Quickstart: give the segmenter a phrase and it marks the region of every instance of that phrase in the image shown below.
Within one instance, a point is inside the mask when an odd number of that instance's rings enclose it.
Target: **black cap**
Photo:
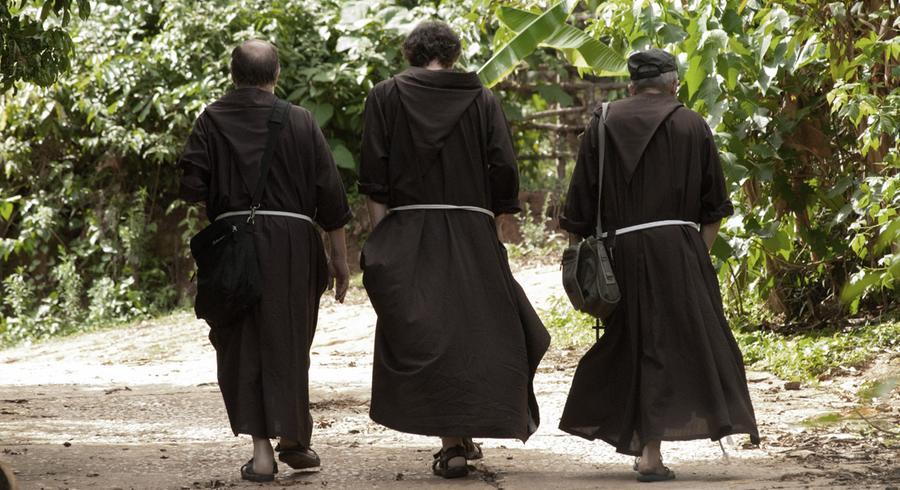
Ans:
[[[661,49],[654,48],[644,51],[640,51],[630,55],[627,62],[631,80],[637,80],[655,77],[667,72],[673,71],[677,71],[677,66],[675,57],[671,54]]]

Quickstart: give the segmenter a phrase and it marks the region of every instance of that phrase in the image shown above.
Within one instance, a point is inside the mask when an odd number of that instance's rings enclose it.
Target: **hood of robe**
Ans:
[[[216,128],[220,136],[226,140],[232,151],[240,173],[248,192],[252,192],[258,180],[259,164],[265,148],[268,130],[267,124],[275,99],[275,95],[262,89],[248,87],[233,89],[205,109],[205,112]]]
[[[408,121],[410,132],[418,153],[427,160],[431,160],[439,154],[447,138],[455,128],[465,112],[483,90],[483,86],[476,73],[445,70],[430,70],[419,67],[412,67],[394,77],[402,106]]]
[[[676,97],[666,94],[639,94],[622,100],[610,105],[607,116],[606,127],[606,133],[609,140],[613,143],[624,166],[626,183],[630,181],[649,142],[661,124],[676,110],[683,105]],[[602,108],[598,108],[595,113],[599,115]]]

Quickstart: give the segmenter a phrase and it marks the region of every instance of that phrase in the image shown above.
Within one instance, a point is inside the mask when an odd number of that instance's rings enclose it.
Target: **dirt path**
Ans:
[[[22,488],[206,488],[256,486],[241,482],[237,469],[249,456],[249,439],[232,437],[215,380],[214,354],[206,339],[206,327],[186,313],[155,321],[0,352],[0,459],[13,467]],[[568,436],[556,428],[579,352],[552,349],[535,380],[544,423],[526,446],[516,441],[484,440],[486,459],[476,464],[477,471],[465,481],[443,481],[430,475],[431,452],[437,447],[434,439],[394,432],[372,423],[367,417],[375,314],[358,289],[344,307],[325,301],[313,353],[311,396],[315,423],[314,445],[324,460],[320,473],[294,474],[283,467],[275,486],[307,486],[342,488],[418,488],[423,486],[489,488],[637,488],[628,458],[615,453],[609,446]],[[853,409],[855,401],[841,391],[810,388],[784,390],[784,382],[766,373],[748,373],[763,440],[762,448],[747,448],[745,438],[736,438],[728,447],[729,460],[724,460],[717,444],[705,440],[663,445],[668,463],[679,476],[668,488],[803,488],[829,486],[895,488],[900,484],[899,453],[883,448],[876,434],[868,438],[841,427],[809,428],[800,423],[816,415]],[[551,295],[560,295],[557,267],[550,266],[515,273],[538,309],[546,306]],[[896,398],[886,409],[894,423],[900,419]],[[884,359],[882,369],[897,369]]]

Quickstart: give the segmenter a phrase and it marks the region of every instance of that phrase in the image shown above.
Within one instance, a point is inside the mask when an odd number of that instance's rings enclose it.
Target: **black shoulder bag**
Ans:
[[[599,336],[599,320],[604,320],[610,316],[616,307],[621,297],[620,292],[603,236],[601,217],[601,200],[604,170],[605,148],[605,125],[608,103],[603,103],[598,128],[598,144],[599,160],[597,222],[595,235],[587,238],[576,244],[568,247],[563,254],[562,264],[564,288],[573,306],[577,310],[591,315],[598,319],[597,327]]]
[[[268,133],[265,149],[260,164],[260,177],[252,197],[247,219],[225,219],[215,220],[192,238],[190,242],[191,253],[197,265],[197,294],[195,302],[195,311],[197,318],[204,319],[212,328],[220,328],[232,325],[258,303],[262,295],[260,274],[254,238],[255,213],[259,208],[265,189],[270,165],[276,142],[291,104],[277,98],[267,123]]]

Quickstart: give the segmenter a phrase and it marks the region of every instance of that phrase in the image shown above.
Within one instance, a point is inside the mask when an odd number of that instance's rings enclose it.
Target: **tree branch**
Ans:
[[[577,92],[598,89],[602,91],[606,91],[623,89],[627,87],[627,82],[612,82],[608,81],[598,82],[588,82],[580,81],[578,82],[566,82],[554,84],[567,92]],[[504,80],[495,86],[497,89],[517,92],[521,94],[531,94],[537,91],[539,86],[548,84],[525,83],[508,80]]]
[[[527,122],[528,123],[513,125],[519,129],[535,129],[552,131],[561,133],[565,133],[569,132],[574,133],[579,133],[584,131],[584,126],[576,125],[558,124]]]
[[[517,157],[519,161],[520,160],[532,161],[539,160],[553,160],[561,158],[567,159],[568,158],[573,158],[575,155],[572,153],[558,153],[556,154],[548,154],[526,155],[521,155]]]
[[[526,121],[536,119],[554,117],[563,115],[583,113],[587,112],[591,109],[586,106],[580,106],[576,107],[564,108],[550,110],[540,111],[526,115],[521,119]]]

